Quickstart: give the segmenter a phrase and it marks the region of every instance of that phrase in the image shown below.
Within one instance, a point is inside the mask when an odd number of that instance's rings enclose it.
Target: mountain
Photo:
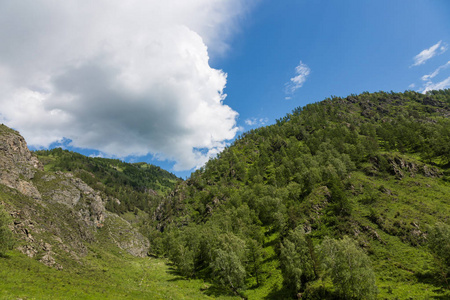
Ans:
[[[256,129],[242,135],[230,146],[183,182],[178,183],[172,195],[164,199],[155,215],[163,234],[152,240],[153,251],[169,257],[182,275],[192,278],[209,278],[228,293],[255,299],[300,297],[308,299],[362,298],[403,299],[443,299],[450,296],[446,275],[450,269],[450,258],[444,254],[450,247],[450,118],[450,90],[429,92],[425,95],[410,91],[403,93],[365,93],[344,98],[335,97],[296,109],[273,125]],[[353,268],[347,263],[355,259]]]
[[[87,254],[88,250],[87,244],[99,242],[98,232],[108,233],[113,244],[133,255],[142,257],[147,256],[148,240],[138,232],[126,221],[114,213],[107,211],[105,203],[119,201],[113,197],[91,187],[71,173],[58,171],[54,172],[44,170],[44,166],[33,153],[29,151],[23,138],[16,132],[3,125],[0,128],[0,140],[1,144],[0,155],[0,188],[2,204],[14,219],[14,226],[13,231],[20,237],[19,250],[30,257],[40,256],[43,263],[63,269],[64,260],[70,259],[76,261]],[[113,239],[118,235],[121,239]]]
[[[0,128],[0,299],[32,298],[39,299],[243,299],[449,299],[448,277],[450,269],[450,90],[429,92],[425,95],[409,91],[402,93],[365,93],[344,98],[336,97],[298,108],[272,125],[253,130],[242,135],[231,145],[184,181],[165,171],[145,163],[131,164],[112,159],[92,158],[61,149],[30,152],[21,134],[3,125]]]
[[[208,298],[199,291],[200,282],[181,289],[177,288],[176,276],[171,274],[163,260],[148,258],[149,243],[145,230],[152,203],[146,203],[141,211],[135,199],[156,201],[167,192],[176,177],[153,166],[145,164],[127,164],[114,160],[86,158],[78,154],[58,149],[49,151],[30,152],[23,137],[17,132],[1,124],[0,129],[0,299],[131,299],[180,298],[180,295],[189,294],[186,299]],[[128,197],[122,197],[124,190]],[[112,210],[119,208],[119,214]]]
[[[70,172],[85,182],[91,187],[121,201],[111,202],[107,203],[107,209],[113,212],[122,213],[138,209],[147,212],[152,211],[152,205],[157,205],[159,198],[167,194],[174,188],[176,183],[179,179],[175,175],[164,170],[159,167],[145,163],[126,163],[117,159],[110,159],[95,157],[89,157],[70,151],[58,148],[50,150],[42,150],[34,152],[44,165],[46,171],[57,171]]]

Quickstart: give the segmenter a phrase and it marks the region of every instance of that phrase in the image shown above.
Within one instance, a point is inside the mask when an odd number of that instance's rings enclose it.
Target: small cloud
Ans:
[[[422,92],[424,94],[429,91],[434,90],[439,90],[443,89],[450,88],[450,75],[449,77],[440,82],[436,83],[428,82]]]
[[[307,76],[310,74],[311,70],[308,66],[301,61],[300,61],[299,65],[295,68],[295,72],[296,76],[292,77],[289,82],[288,81],[285,85],[285,92],[288,94],[293,94],[297,89],[301,88],[306,80]]]
[[[413,88],[415,87],[415,84],[413,83],[408,86],[408,87],[412,89]]]
[[[292,99],[292,97],[288,96],[284,98],[286,99],[284,100],[288,100]]]
[[[424,81],[428,81],[430,80],[439,74],[440,71],[449,67],[450,67],[450,61],[447,62],[447,63],[437,68],[433,73],[422,76],[422,80]]]
[[[437,43],[429,48],[422,51],[417,55],[414,58],[414,64],[410,67],[417,66],[423,64],[428,60],[437,55],[439,55],[447,51],[448,47],[447,45],[442,43],[442,40]]]
[[[247,119],[244,121],[246,125],[251,126],[263,126],[268,123],[268,118],[256,118],[255,117]]]

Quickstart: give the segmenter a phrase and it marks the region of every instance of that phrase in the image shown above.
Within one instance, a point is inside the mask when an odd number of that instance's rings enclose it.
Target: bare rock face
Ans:
[[[23,194],[37,199],[41,199],[40,193],[28,180],[32,179],[38,170],[43,170],[43,166],[39,161],[29,150],[23,137],[16,132],[1,124],[0,127],[0,183],[17,190]]]
[[[110,237],[118,247],[126,251],[130,254],[134,256],[141,257],[146,257],[148,252],[149,245],[149,241],[141,234],[135,230],[133,230],[132,226],[125,220],[114,214],[107,212],[107,223]]]
[[[63,204],[69,208],[75,210],[79,219],[85,223],[87,227],[98,228],[102,227],[105,219],[105,205],[106,199],[102,198],[101,194],[93,189],[80,179],[75,177],[70,173],[57,172],[51,175],[45,175],[41,177],[42,183],[38,186],[42,194],[43,198],[51,202]]]

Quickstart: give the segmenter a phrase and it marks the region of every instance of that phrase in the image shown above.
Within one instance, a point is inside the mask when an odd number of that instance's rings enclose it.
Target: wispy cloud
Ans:
[[[263,126],[268,123],[268,118],[257,118],[253,117],[245,120],[245,124],[249,126]]]
[[[310,74],[311,70],[308,66],[301,61],[300,61],[299,65],[295,68],[295,76],[290,79],[290,81],[285,84],[285,92],[288,94],[293,94],[297,89],[301,88],[306,80],[307,76]]]
[[[428,60],[432,58],[437,55],[439,55],[445,52],[448,48],[447,44],[443,43],[442,44],[442,40],[437,43],[429,48],[422,51],[417,55],[414,58],[414,64],[410,67],[421,65],[425,63]]]
[[[424,81],[428,81],[430,80],[439,74],[440,71],[449,67],[450,67],[450,61],[447,62],[447,63],[439,67],[433,72],[430,74],[429,74],[422,76],[422,80]]]
[[[450,76],[448,77],[442,81],[437,83],[428,82],[422,92],[424,94],[429,91],[434,90],[438,90],[443,89],[450,88]]]

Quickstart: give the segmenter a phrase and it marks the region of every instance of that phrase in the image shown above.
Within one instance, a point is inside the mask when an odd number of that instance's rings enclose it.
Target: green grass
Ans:
[[[146,299],[213,299],[208,294],[209,285],[202,280],[184,280],[175,274],[165,260],[152,258],[137,258],[122,254],[107,252],[98,249],[91,255],[87,256],[77,268],[58,270],[46,266],[17,252],[10,252],[9,256],[0,258],[0,299]],[[217,299],[231,299],[234,297],[218,296]]]
[[[366,239],[369,245],[368,250],[377,279],[377,285],[379,289],[378,299],[450,299],[450,290],[445,290],[433,257],[426,246],[426,238],[416,238],[410,232],[417,229],[425,234],[427,225],[433,225],[438,221],[444,221],[450,214],[449,207],[450,184],[442,180],[417,174],[413,178],[408,175],[400,180],[389,177],[369,177],[355,171],[352,175],[352,183],[356,186],[363,186],[362,190],[372,187],[375,191],[376,199],[372,204],[364,204],[364,194],[354,197],[354,217],[362,226],[369,226],[377,232],[382,242],[360,235],[359,240]],[[378,216],[380,221],[376,224],[369,219],[370,210]],[[393,191],[391,195],[381,192],[386,190]]]

